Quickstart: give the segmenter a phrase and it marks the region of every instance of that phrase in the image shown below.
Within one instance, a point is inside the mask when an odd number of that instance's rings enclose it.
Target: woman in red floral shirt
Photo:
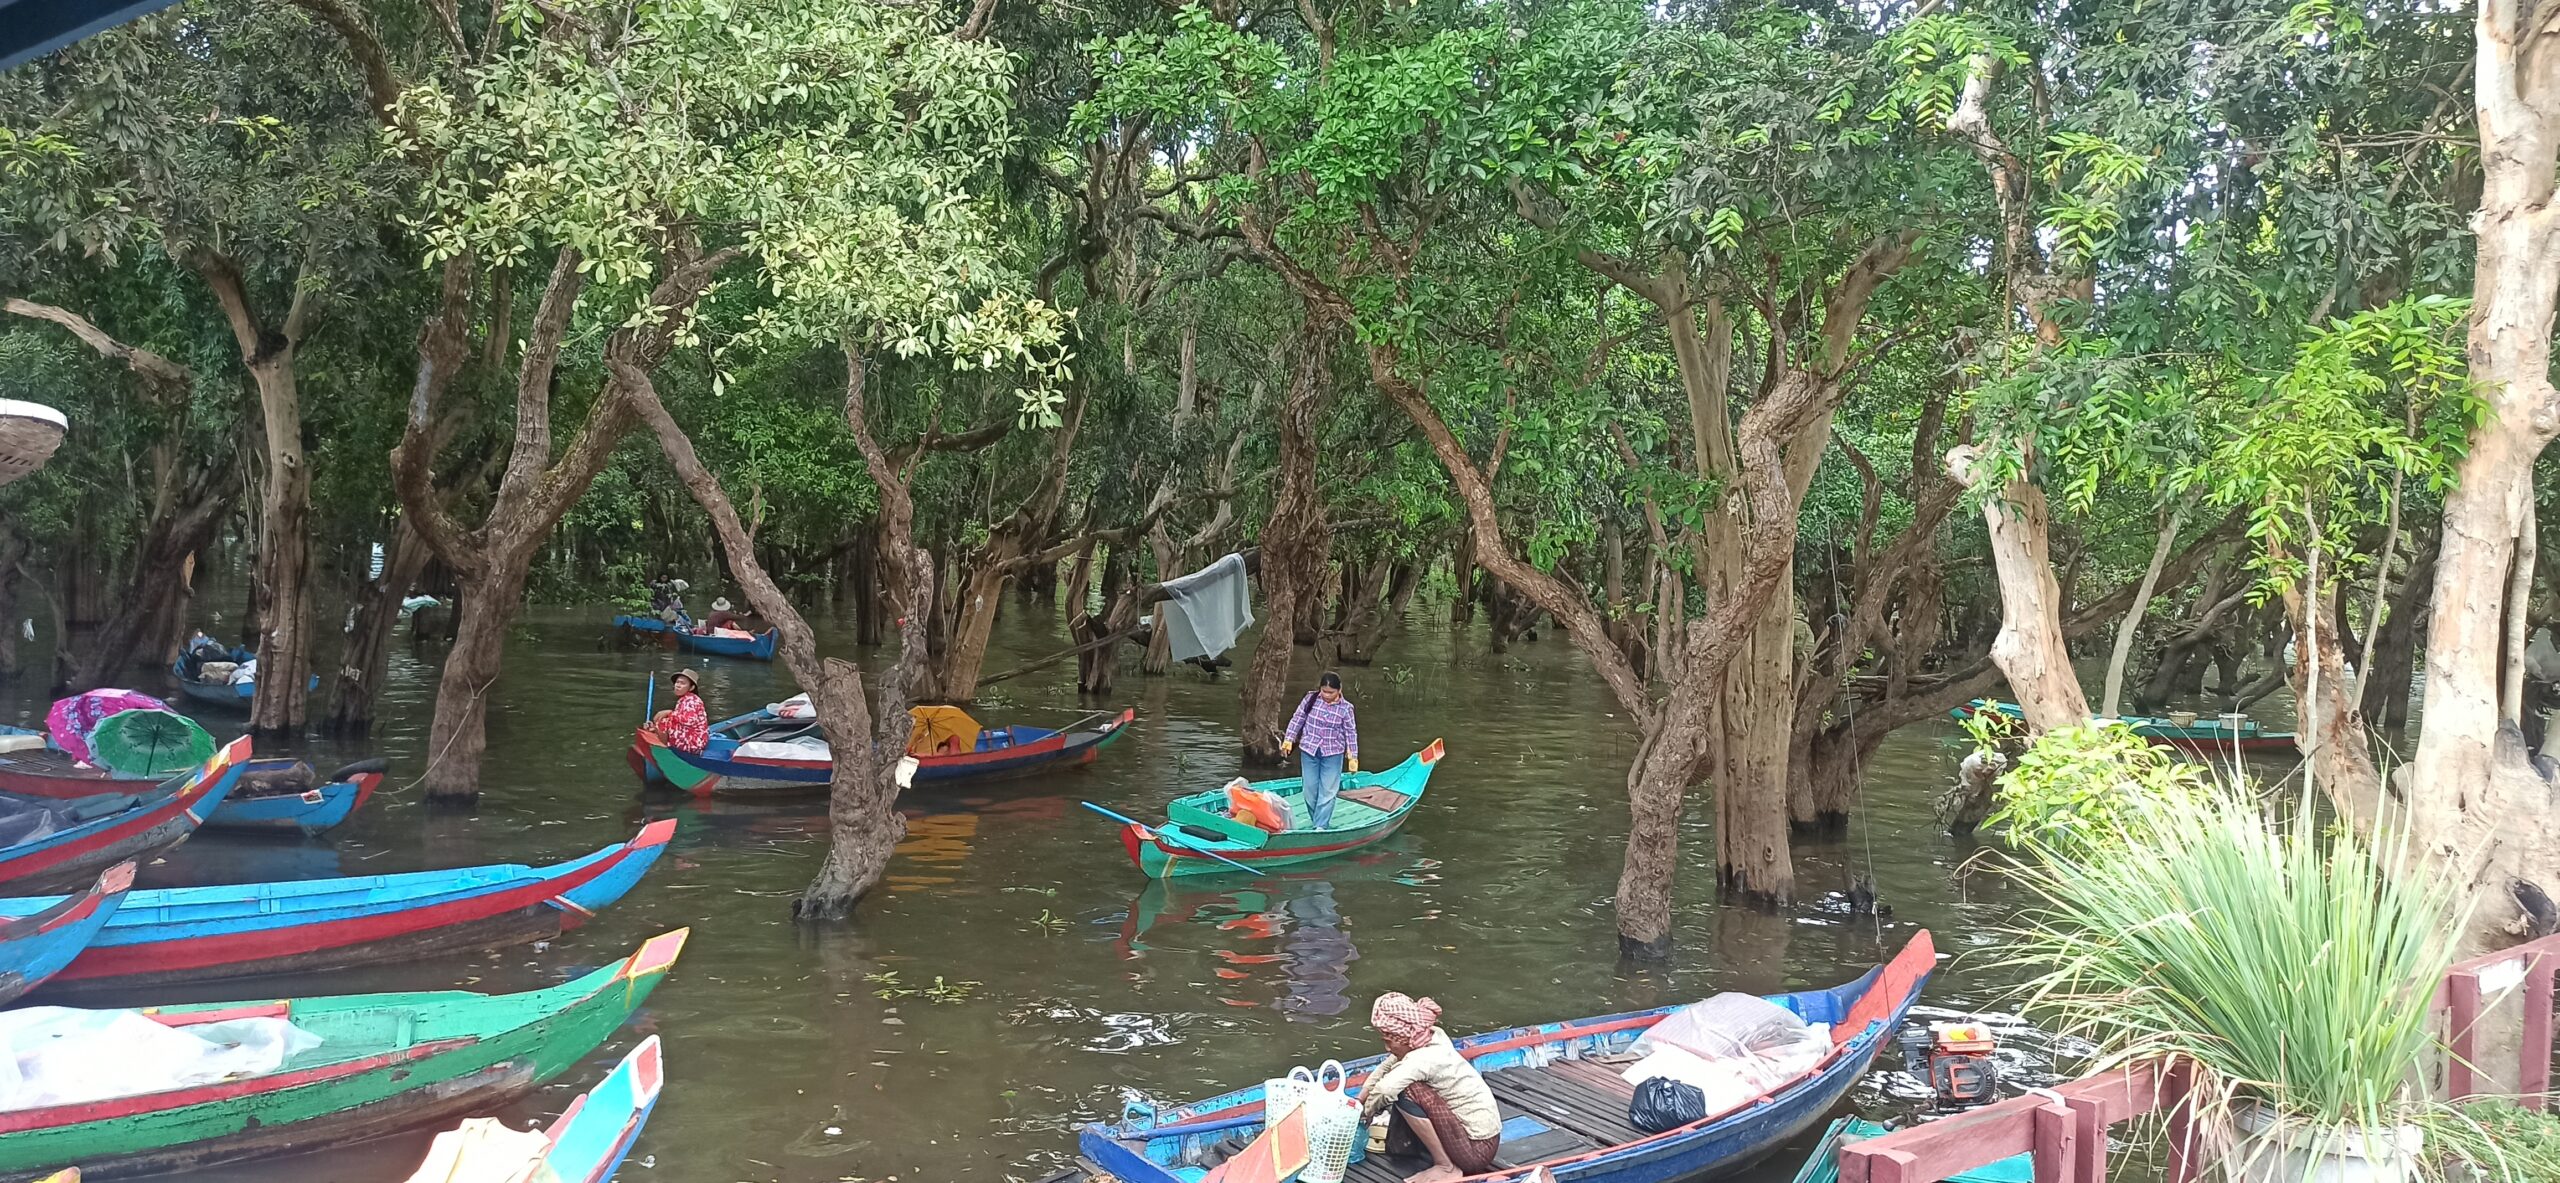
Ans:
[[[697,692],[698,679],[692,670],[682,670],[673,675],[672,683],[677,700],[673,708],[661,711],[652,719],[652,727],[673,749],[690,754],[701,752],[707,744],[709,724],[705,705]]]

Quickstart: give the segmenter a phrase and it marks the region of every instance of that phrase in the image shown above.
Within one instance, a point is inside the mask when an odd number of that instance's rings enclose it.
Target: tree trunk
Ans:
[[[1996,496],[1985,496],[1983,506],[2002,605],[2001,626],[1990,648],[1994,660],[2003,671],[2032,731],[2041,732],[2084,722],[2090,717],[2085,697],[2072,666],[2060,623],[2064,605],[2048,552],[2049,513],[2042,490],[2027,480],[2012,480]],[[1949,451],[1946,460],[1947,472],[1967,488],[1973,487],[1978,451],[1968,444]]]
[[[2104,678],[2101,715],[2108,718],[2119,718],[2124,677],[2137,634],[2184,516],[2186,507],[2182,502],[2165,520],[2157,537],[2155,549],[2135,594],[2133,603],[2119,626]]]
[[[310,478],[300,437],[301,421],[293,352],[288,344],[280,355],[250,368],[260,396],[265,440],[265,465],[258,560],[252,576],[264,606],[259,635],[251,643],[260,663],[249,723],[252,734],[264,736],[298,735],[308,723],[312,617],[309,540]]]
[[[21,564],[30,550],[30,543],[6,521],[0,521],[0,680],[12,679],[21,671],[17,646],[20,639],[20,617],[17,604],[17,594],[21,576]]]
[[[1475,538],[1472,532],[1461,533],[1452,557],[1453,597],[1450,609],[1450,622],[1459,625],[1469,624],[1473,621],[1475,600]]]
[[[948,702],[963,703],[973,700],[1001,605],[1010,565],[1022,556],[1005,534],[991,538],[960,586],[957,602],[950,607],[952,626],[933,677],[935,695]]]
[[[445,268],[441,302],[421,332],[417,377],[402,440],[393,450],[391,468],[406,516],[452,573],[460,589],[452,642],[431,722],[429,760],[421,776],[429,802],[466,803],[477,798],[485,739],[486,695],[500,673],[505,627],[520,608],[525,580],[546,538],[606,465],[633,421],[624,383],[607,380],[574,438],[554,459],[552,409],[558,362],[585,281],[578,252],[562,250],[522,344],[516,375],[514,434],[498,486],[480,526],[467,529],[453,519],[434,481],[433,462],[450,429],[443,396],[466,362],[474,276],[466,261],[456,260]],[[722,267],[739,253],[734,247],[697,255],[680,245],[670,251],[648,302],[666,314],[660,321],[617,328],[602,348],[608,369],[650,371],[664,360],[689,310]],[[506,345],[498,340],[490,352],[502,362]]]
[[[1780,593],[1769,598],[1728,668],[1717,716],[1719,760],[1714,772],[1718,877],[1728,899],[1774,907],[1794,899],[1794,878],[1790,847],[1789,760],[1793,731],[1780,723],[1792,716],[1794,704],[1793,597],[1784,590],[1792,580],[1782,580]]]
[[[1387,599],[1387,579],[1398,566],[1382,554],[1363,563],[1346,561],[1344,568],[1346,577],[1342,609],[1343,621],[1334,640],[1335,659],[1339,664],[1364,667],[1372,664],[1395,619]]]
[[[320,726],[327,735],[362,736],[370,734],[378,713],[381,690],[386,680],[391,643],[402,613],[400,608],[431,558],[431,550],[405,516],[395,523],[392,539],[387,547],[382,574],[363,588],[334,678],[330,707]]]
[[[2360,708],[2366,719],[2392,731],[2403,731],[2408,724],[2414,677],[2416,642],[2433,587],[2436,548],[2433,535],[2414,547],[2404,579],[2391,593],[2386,613],[2376,635],[2370,669],[2363,672]]]
[[[2533,882],[2547,898],[2560,892],[2560,797],[2531,764],[2520,725],[2523,703],[2506,669],[2521,660],[2512,623],[2528,609],[2536,459],[2560,431],[2560,400],[2550,376],[2556,274],[2560,274],[2560,205],[2554,202],[2555,169],[2560,167],[2560,30],[2545,5],[2486,0],[2477,6],[2475,87],[2481,142],[2482,196],[2472,222],[2477,238],[2474,293],[2468,345],[2470,374],[2486,402],[2446,496],[2426,648],[2425,719],[2410,780],[2411,823],[2421,850],[2479,897],[2463,934],[2467,952],[2505,945],[2525,920],[2513,885]]]
[[[1242,680],[1240,729],[1246,763],[1279,765],[1282,734],[1296,701],[1289,684],[1296,626],[1307,598],[1320,597],[1330,539],[1317,482],[1318,412],[1329,392],[1331,332],[1311,314],[1293,339],[1294,363],[1290,390],[1280,410],[1279,437],[1280,473],[1273,504],[1259,543],[1261,580],[1265,611],[1262,628]]]
[[[112,684],[129,684],[128,675],[139,659],[159,640],[172,605],[187,596],[189,559],[209,546],[229,508],[232,464],[217,458],[180,481],[173,472],[157,481],[153,510],[111,611],[76,643],[66,685],[83,691]]]
[[[1709,739],[1707,719],[1683,718],[1666,711],[1639,747],[1627,777],[1630,825],[1615,903],[1621,956],[1644,961],[1667,960],[1673,944],[1671,917],[1678,859],[1678,839],[1685,795],[1702,755],[1697,749]]]

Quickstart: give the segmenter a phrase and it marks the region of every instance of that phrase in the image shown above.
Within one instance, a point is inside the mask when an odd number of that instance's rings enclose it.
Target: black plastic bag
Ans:
[[[1650,1077],[1637,1086],[1629,1108],[1629,1123],[1645,1133],[1657,1133],[1700,1120],[1706,1116],[1705,1096],[1700,1088],[1666,1077]]]

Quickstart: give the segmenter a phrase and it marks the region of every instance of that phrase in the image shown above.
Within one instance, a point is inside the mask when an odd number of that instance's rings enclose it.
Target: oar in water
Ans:
[[[1119,813],[1088,801],[1082,803],[1084,807],[1115,821],[1149,830],[1163,840],[1186,851],[1215,860],[1257,876],[1265,875],[1260,869],[1191,844],[1168,833],[1162,829],[1154,828]]]

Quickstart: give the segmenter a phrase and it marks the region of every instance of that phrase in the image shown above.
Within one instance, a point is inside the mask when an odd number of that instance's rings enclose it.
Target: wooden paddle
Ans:
[[[1254,867],[1191,844],[1163,830],[1152,828],[1131,818],[1088,801],[1081,803],[1084,807],[1108,818],[1153,834],[1167,843],[1194,854],[1213,859],[1258,876],[1265,873]]]

